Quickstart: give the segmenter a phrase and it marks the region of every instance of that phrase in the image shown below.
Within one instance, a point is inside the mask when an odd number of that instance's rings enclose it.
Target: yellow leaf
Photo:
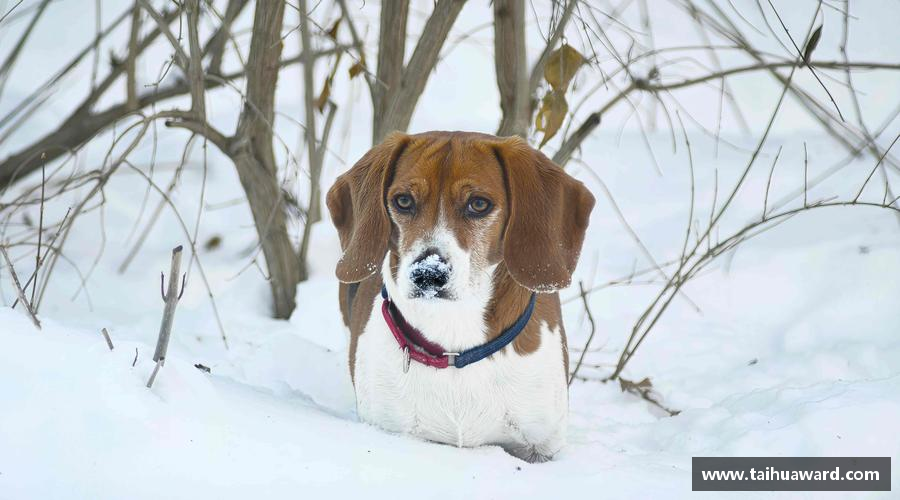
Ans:
[[[338,53],[331,71],[325,80],[322,91],[317,99],[315,104],[318,110],[322,112],[330,97],[331,88],[336,73],[340,64],[342,53]]]
[[[551,90],[543,98],[535,120],[535,126],[537,131],[543,132],[543,136],[539,148],[556,135],[565,119],[568,109],[568,105],[564,93]]]
[[[336,21],[332,27],[325,34],[334,41],[337,41],[337,35],[340,24],[343,19],[343,15],[336,20]]]
[[[566,91],[571,81],[584,62],[584,58],[576,49],[565,43],[564,45],[550,54],[544,69],[544,76],[547,81],[555,91],[564,92]]]
[[[365,58],[361,56],[359,60],[349,68],[349,76],[351,80],[358,75],[364,73],[366,70]]]
[[[316,106],[319,111],[322,112],[329,99],[332,79],[333,78],[329,77],[325,81],[323,88],[316,102]]]

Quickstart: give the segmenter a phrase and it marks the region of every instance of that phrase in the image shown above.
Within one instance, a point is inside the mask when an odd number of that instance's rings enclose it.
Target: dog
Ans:
[[[512,455],[532,463],[550,460],[565,444],[568,412],[568,356],[558,291],[570,285],[595,199],[585,186],[519,137],[502,138],[470,132],[430,132],[413,135],[395,133],[366,153],[349,171],[339,176],[327,194],[326,203],[339,237],[343,253],[336,268],[342,317],[350,331],[349,364],[360,419],[383,429],[462,447],[498,445]]]

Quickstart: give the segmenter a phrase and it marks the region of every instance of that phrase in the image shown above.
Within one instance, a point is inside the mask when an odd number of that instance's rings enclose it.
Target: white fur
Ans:
[[[476,243],[470,252],[461,248],[456,238],[446,226],[442,218],[434,230],[411,244],[408,250],[399,260],[397,275],[399,280],[395,283],[385,261],[382,274],[390,296],[409,323],[418,328],[431,340],[454,352],[478,345],[484,342],[486,326],[482,317],[493,292],[493,273],[496,266],[488,265],[482,245]],[[414,286],[409,278],[409,272],[417,257],[428,248],[437,248],[447,260],[451,269],[450,278],[445,288],[454,300],[435,298],[410,298],[414,293]],[[401,248],[405,245],[401,235]]]
[[[354,367],[358,414],[362,420],[393,432],[408,433],[424,439],[460,446],[500,445],[516,456],[531,461],[547,460],[565,444],[568,404],[561,335],[558,328],[550,329],[546,323],[541,323],[541,343],[536,352],[520,356],[510,346],[489,358],[461,368],[436,369],[412,361],[407,374],[403,370],[403,354],[381,315],[381,297],[377,294],[368,323],[359,339]],[[412,246],[407,255],[401,257],[397,275],[399,283],[394,281],[386,257],[382,271],[384,282],[390,296],[409,323],[421,331],[428,339],[456,352],[485,342],[485,310],[492,293],[492,267],[482,267],[478,248],[470,254],[461,249],[450,232],[440,227]],[[410,286],[406,270],[419,251],[434,245],[447,255],[453,268],[450,285],[457,300],[409,298]]]

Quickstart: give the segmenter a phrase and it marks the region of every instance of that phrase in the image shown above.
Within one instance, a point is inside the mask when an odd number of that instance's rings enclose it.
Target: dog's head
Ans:
[[[516,283],[536,292],[552,292],[569,285],[595,199],[588,190],[545,156],[518,138],[500,138],[476,133],[434,132],[416,135],[394,134],[370,151],[346,173],[339,177],[327,194],[327,205],[339,234],[343,253],[335,274],[343,282],[360,282],[376,272],[390,250],[390,271],[400,294],[411,299],[456,300],[461,297],[490,298],[494,269],[502,262]]]

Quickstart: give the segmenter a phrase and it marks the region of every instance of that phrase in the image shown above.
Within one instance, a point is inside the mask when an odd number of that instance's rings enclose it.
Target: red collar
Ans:
[[[450,366],[461,368],[489,357],[500,350],[513,341],[524,329],[533,313],[536,301],[536,294],[532,293],[529,304],[516,321],[492,340],[486,343],[466,350],[460,353],[446,353],[443,347],[426,339],[424,335],[408,323],[389,299],[386,288],[382,286],[382,313],[385,321],[404,355],[403,369],[405,374],[408,370],[411,359],[430,367],[439,368],[446,368]]]
[[[428,340],[416,329],[407,322],[389,299],[383,299],[382,314],[392,334],[405,354],[404,367],[404,372],[408,371],[409,360],[412,359],[420,363],[437,368],[446,368],[451,365],[450,358],[455,353],[446,353],[442,347]]]

